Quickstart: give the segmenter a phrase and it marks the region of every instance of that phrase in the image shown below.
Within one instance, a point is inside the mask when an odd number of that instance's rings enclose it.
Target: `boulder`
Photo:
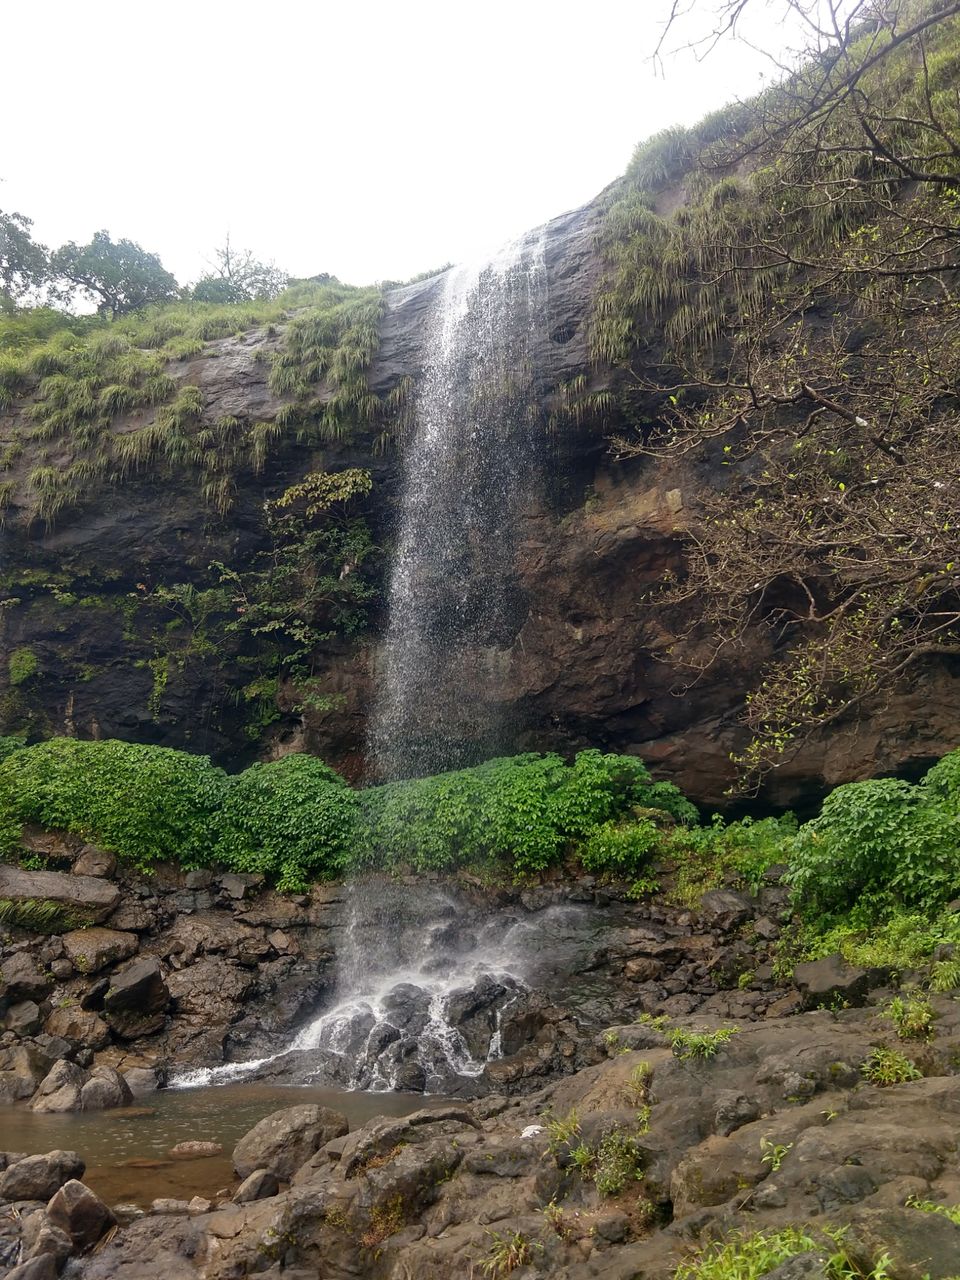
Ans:
[[[7,1273],[7,1280],[56,1280],[58,1272],[57,1264],[54,1256],[48,1253],[43,1253],[15,1267]]]
[[[207,956],[169,976],[168,987],[178,1013],[202,1019],[207,1025],[223,1024],[231,1021],[240,1011],[243,1004],[254,988],[255,977],[236,964],[217,956]]]
[[[24,1200],[47,1201],[69,1180],[82,1177],[86,1165],[76,1152],[55,1150],[46,1154],[28,1156],[11,1165],[0,1173],[0,1200],[20,1201]]]
[[[41,1082],[31,1107],[35,1111],[45,1113],[57,1113],[75,1111],[81,1109],[81,1090],[89,1078],[89,1073],[77,1064],[66,1060],[59,1060]]]
[[[136,934],[102,927],[94,927],[86,929],[74,930],[63,935],[64,951],[78,973],[95,974],[107,967],[129,958],[135,954],[139,946]]]
[[[121,1038],[132,1039],[151,1034],[163,1028],[169,994],[158,960],[154,957],[144,957],[131,962],[115,973],[104,998],[104,1015],[112,1030]]]
[[[256,1170],[267,1170],[282,1180],[289,1180],[299,1167],[325,1143],[348,1132],[349,1126],[344,1116],[323,1106],[304,1104],[275,1112],[263,1119],[238,1142],[233,1153],[233,1165],[238,1176],[245,1179]]]
[[[53,979],[43,972],[34,956],[26,952],[17,952],[5,960],[0,968],[0,982],[3,986],[3,996],[12,1003],[28,1001],[42,1002],[53,988]],[[4,869],[0,865],[0,873]]]
[[[104,1110],[129,1105],[133,1100],[133,1095],[125,1079],[116,1069],[106,1066],[99,1066],[94,1068],[90,1078],[82,1087],[80,1091],[81,1110],[86,1111]]]
[[[62,906],[66,920],[73,918],[98,923],[107,918],[120,902],[120,889],[114,884],[101,878],[48,871],[28,871],[5,864],[0,864],[0,898],[19,903],[38,900],[54,902]]]
[[[75,1044],[95,1050],[103,1049],[111,1040],[109,1027],[100,1016],[91,1010],[85,1010],[76,1006],[69,1006],[54,1010],[46,1020],[45,1029],[48,1034],[60,1037]]]
[[[122,1074],[134,1098],[141,1097],[156,1091],[159,1086],[158,1075],[156,1070],[152,1068],[130,1068]]]
[[[110,878],[117,872],[117,858],[110,852],[88,844],[82,848],[72,868],[72,874],[95,877]]]
[[[0,1050],[0,1103],[16,1101],[31,1097],[52,1066],[52,1058],[35,1043],[27,1042]]]
[[[32,1000],[25,1000],[11,1006],[4,1015],[3,1024],[5,1029],[13,1032],[20,1037],[30,1037],[39,1032],[43,1026],[43,1019],[39,1006]]]
[[[234,1203],[241,1204],[249,1203],[274,1196],[279,1192],[279,1181],[276,1175],[267,1169],[256,1169],[245,1178],[235,1192],[233,1198]]]
[[[864,1003],[869,987],[869,977],[866,970],[848,964],[839,953],[817,960],[796,965],[792,981],[801,993],[804,1009],[814,1009],[820,1007],[859,1007]]]
[[[732,929],[745,922],[754,913],[754,907],[749,898],[739,892],[723,889],[708,891],[702,897],[700,903],[700,916],[708,926],[726,931]]]
[[[47,1214],[50,1224],[69,1236],[75,1248],[81,1252],[92,1248],[117,1221],[112,1212],[94,1192],[79,1180],[71,1179],[64,1184],[51,1199],[47,1207]]]

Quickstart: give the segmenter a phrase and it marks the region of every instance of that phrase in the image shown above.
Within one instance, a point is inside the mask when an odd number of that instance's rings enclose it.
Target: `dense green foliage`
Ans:
[[[479,766],[373,788],[363,792],[367,856],[379,865],[409,864],[418,870],[437,869],[507,859],[518,873],[536,872],[559,860],[572,841],[584,841],[600,826],[627,813],[634,806],[656,807],[688,818],[693,810],[675,787],[652,783],[642,760],[590,750],[579,753],[571,766],[556,755],[524,755],[491,760]]]
[[[0,820],[37,823],[42,827],[69,831],[110,848],[134,865],[144,868],[163,858],[193,867],[209,861],[218,835],[217,819],[223,802],[228,776],[204,757],[165,748],[113,741],[85,742],[60,737],[12,753],[0,765]]]
[[[948,901],[960,887],[960,817],[930,793],[924,787],[893,779],[880,779],[838,787],[825,799],[820,816],[802,829],[794,848],[791,877],[800,898],[809,911],[832,912],[856,906],[864,918],[881,916],[890,905],[933,908]]]
[[[335,877],[348,867],[358,839],[359,798],[334,771],[313,756],[293,754],[271,763],[255,764],[231,780],[225,792],[219,821],[220,835],[215,856],[235,871],[267,873],[284,890],[300,890],[313,880]]]
[[[706,889],[734,883],[755,890],[775,864],[792,884],[797,919],[778,944],[777,970],[784,976],[797,961],[839,951],[855,964],[899,972],[928,966],[931,990],[960,988],[960,966],[949,950],[960,946],[960,916],[946,907],[960,892],[959,751],[942,759],[919,785],[887,779],[842,786],[826,798],[820,815],[798,829],[792,817],[700,825],[694,809],[672,785],[653,782],[641,760],[588,749],[568,763],[555,754],[497,758],[475,767],[358,790],[315,757],[294,754],[229,777],[204,757],[145,745],[56,739],[25,747],[21,739],[0,739],[0,857],[15,855],[23,822],[71,831],[115,851],[122,860],[144,870],[162,859],[188,867],[212,864],[262,874],[285,890],[302,890],[312,881],[370,869],[477,873],[522,878],[563,864],[631,885],[633,895],[652,892],[661,878],[672,899],[695,906]],[[683,1053],[713,1051],[723,1040],[708,1037],[704,1047],[681,1044]]]

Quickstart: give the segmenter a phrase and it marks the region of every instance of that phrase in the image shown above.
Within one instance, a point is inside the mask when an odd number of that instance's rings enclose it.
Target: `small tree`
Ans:
[[[131,240],[123,239],[114,242],[107,231],[97,231],[88,245],[79,246],[74,242],[66,243],[52,255],[50,263],[51,276],[66,282],[66,287],[60,289],[61,297],[66,301],[79,292],[96,302],[100,312],[116,317],[152,304],[170,301],[178,297],[179,289],[175,277],[164,268],[158,256],[148,252]]]
[[[0,210],[0,309],[9,309],[22,297],[45,282],[48,275],[48,256],[45,247],[35,242],[31,234],[32,220],[19,213],[6,213]]]
[[[228,235],[223,246],[214,251],[214,270],[203,276],[193,287],[192,295],[197,301],[224,303],[237,303],[274,298],[287,287],[289,280],[287,273],[279,269],[272,261],[265,263],[255,258],[251,250],[235,250]]]

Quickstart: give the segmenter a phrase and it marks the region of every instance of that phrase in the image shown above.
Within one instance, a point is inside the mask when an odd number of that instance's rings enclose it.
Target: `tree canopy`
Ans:
[[[116,317],[152,304],[172,301],[180,295],[176,278],[163,267],[159,257],[129,239],[112,240],[109,232],[102,230],[95,233],[89,244],[79,245],[71,241],[54,252],[50,260],[50,275],[67,284],[57,291],[67,299],[77,292],[95,302],[99,311]]]

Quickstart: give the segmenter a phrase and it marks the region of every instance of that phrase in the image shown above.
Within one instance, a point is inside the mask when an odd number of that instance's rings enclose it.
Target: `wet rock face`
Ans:
[[[511,632],[464,664],[484,672],[494,663],[502,678],[494,693],[478,684],[462,692],[484,723],[499,716],[515,728],[514,748],[574,750],[591,744],[639,754],[703,805],[724,806],[731,777],[730,753],[744,746],[740,716],[745,692],[774,653],[766,630],[750,634],[736,658],[714,667],[679,699],[675,689],[690,682],[690,670],[676,665],[682,619],[668,625],[647,600],[667,572],[683,572],[682,524],[700,486],[716,478],[689,465],[614,461],[602,436],[567,424],[554,435],[543,496],[527,513],[511,591],[519,603]],[[371,467],[376,489],[366,511],[378,545],[387,545],[395,530],[400,458],[377,452],[372,434],[325,445],[321,456],[293,441],[279,443],[267,479],[249,472],[239,475],[235,508],[225,523],[212,528],[192,478],[137,481],[94,497],[85,509],[65,516],[54,530],[27,530],[10,521],[0,532],[0,556],[7,567],[74,574],[103,592],[104,608],[63,611],[43,592],[5,611],[8,645],[30,648],[42,656],[41,672],[30,689],[37,730],[155,742],[207,752],[226,762],[248,754],[249,742],[233,700],[223,697],[222,676],[213,663],[186,662],[169,681],[158,714],[151,708],[152,682],[141,653],[126,650],[115,613],[143,581],[211,585],[200,567],[219,559],[243,567],[267,546],[261,505],[312,468]],[[960,709],[960,674],[945,665],[920,670],[910,686],[802,749],[771,778],[767,797],[776,804],[808,803],[834,784],[930,761],[953,748]],[[589,360],[590,313],[599,270],[595,241],[602,201],[556,218],[544,229],[548,287],[547,315],[531,349],[533,372],[545,421],[557,409],[557,388],[582,375],[591,391],[611,388],[613,376]],[[320,715],[293,713],[285,701],[280,719],[261,744],[265,756],[293,745],[316,752],[354,777],[362,773],[376,646],[336,642],[313,657],[317,673],[341,705]],[[260,331],[207,344],[203,357],[171,365],[173,377],[199,385],[205,397],[205,423],[227,414],[252,422],[271,418],[281,406],[267,386],[269,356],[283,338]],[[388,293],[379,351],[368,374],[371,388],[381,396],[423,370],[423,338],[444,283],[442,276]],[[102,864],[90,861],[83,874],[105,876]],[[116,926],[135,928],[135,917]]]

